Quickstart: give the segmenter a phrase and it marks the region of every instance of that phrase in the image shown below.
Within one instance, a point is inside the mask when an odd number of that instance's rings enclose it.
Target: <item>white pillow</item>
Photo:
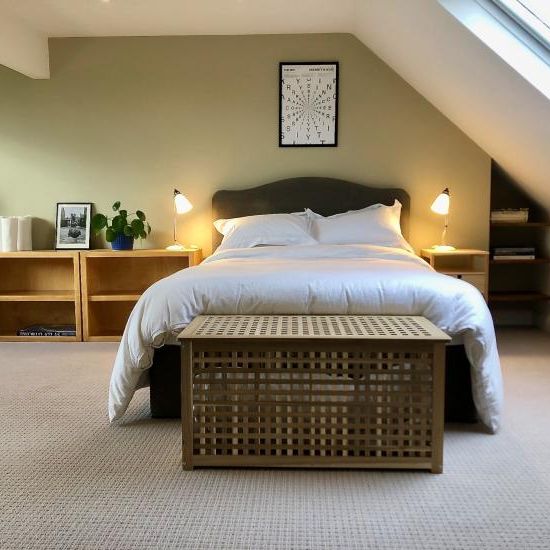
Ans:
[[[249,248],[262,245],[308,245],[317,243],[310,233],[310,218],[304,213],[299,214],[276,214],[258,215],[229,219],[221,219],[214,222],[215,229],[225,236],[217,250],[233,248]]]
[[[308,208],[305,209],[306,214],[312,219],[317,218],[321,218],[330,219],[348,215],[351,214],[363,212],[368,210],[372,210],[380,207],[389,208],[393,208],[395,205],[389,207],[379,203],[374,204],[359,210],[352,210],[340,213],[335,214],[330,216],[324,216],[315,212]]]
[[[361,210],[353,211],[328,217],[319,217],[314,213],[307,212],[312,222],[311,230],[313,237],[321,244],[371,244],[383,246],[402,248],[412,252],[412,248],[402,235],[400,225],[401,203],[396,200],[392,206],[374,205]]]

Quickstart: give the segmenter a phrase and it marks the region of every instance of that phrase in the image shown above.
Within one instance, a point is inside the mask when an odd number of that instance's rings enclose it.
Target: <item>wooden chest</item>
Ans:
[[[417,316],[339,315],[214,315],[197,317],[179,336],[182,346],[182,411],[183,465],[185,469],[201,466],[392,468],[428,469],[435,473],[442,472],[444,407],[444,344],[451,339],[426,319]]]

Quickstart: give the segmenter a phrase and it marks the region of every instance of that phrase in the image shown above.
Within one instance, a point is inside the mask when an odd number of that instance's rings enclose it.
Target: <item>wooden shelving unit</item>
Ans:
[[[543,264],[550,263],[550,258],[534,258],[536,259],[516,260],[499,260],[491,259],[489,263],[497,265],[503,264],[516,265],[522,265]]]
[[[31,251],[21,252],[0,253],[0,341],[70,341],[80,341],[82,337],[79,252],[70,251]],[[76,337],[53,337],[17,336],[17,331],[33,324],[70,324],[76,326]]]
[[[532,291],[512,292],[501,291],[499,292],[491,292],[489,296],[489,302],[510,302],[515,303],[536,302],[540,302],[550,300],[550,296],[544,293]]]
[[[81,269],[83,334],[85,341],[119,341],[121,337],[128,318],[136,302],[144,291],[155,282],[180,270],[200,263],[202,256],[201,250],[190,249],[183,251],[151,250],[117,251],[105,250],[82,251],[80,255]]]
[[[497,165],[493,163],[492,170],[491,199],[491,209],[510,208],[529,208],[529,218],[528,222],[490,222],[490,247],[533,246],[537,253],[536,259],[514,260],[490,260],[489,293],[489,301],[493,315],[496,324],[536,324],[544,304],[550,300],[544,280],[550,263],[545,242],[550,222],[544,209],[535,201],[524,193],[514,181]]]
[[[510,227],[519,228],[531,228],[550,227],[550,222],[491,222],[491,227],[505,227],[512,228]]]

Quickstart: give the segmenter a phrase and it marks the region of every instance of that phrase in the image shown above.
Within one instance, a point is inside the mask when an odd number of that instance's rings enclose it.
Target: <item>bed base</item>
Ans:
[[[180,345],[169,345],[155,350],[153,364],[150,370],[150,397],[151,417],[156,418],[181,418],[181,370]],[[445,407],[445,422],[476,423],[478,419],[472,397],[470,366],[463,345],[446,345]]]

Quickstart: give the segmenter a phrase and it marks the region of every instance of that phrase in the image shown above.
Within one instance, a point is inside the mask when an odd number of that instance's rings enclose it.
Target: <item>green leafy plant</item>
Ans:
[[[94,215],[91,222],[92,229],[96,234],[105,229],[105,237],[107,242],[113,242],[118,235],[124,235],[129,237],[145,239],[151,233],[151,228],[146,219],[144,211],[138,210],[134,213],[129,213],[125,210],[120,208],[122,202],[118,201],[113,204],[112,209],[116,213],[112,218],[100,213]]]

